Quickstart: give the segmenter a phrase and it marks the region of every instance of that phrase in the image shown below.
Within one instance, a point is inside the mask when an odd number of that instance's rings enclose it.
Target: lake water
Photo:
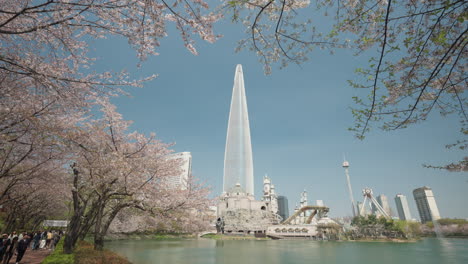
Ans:
[[[392,264],[396,263],[409,264],[425,264],[468,263],[468,239],[441,239],[429,238],[413,243],[358,242],[309,241],[303,240],[231,241],[214,240],[208,239],[159,241],[153,240],[127,240],[106,242],[106,247],[126,257],[135,264],[152,264],[156,263],[169,264],[212,264],[216,263],[223,264],[248,264],[252,263],[285,264],[289,263],[293,264],[310,263],[326,264],[331,263],[362,264]]]

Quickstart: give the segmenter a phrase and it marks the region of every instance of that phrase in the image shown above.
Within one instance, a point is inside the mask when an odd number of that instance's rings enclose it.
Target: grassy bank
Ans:
[[[94,246],[90,243],[85,241],[80,241],[77,245],[75,250],[73,254],[63,254],[63,238],[57,246],[54,252],[47,257],[41,264],[132,264],[127,259],[113,252],[108,250],[98,251],[94,250]]]
[[[45,258],[41,264],[73,264],[74,262],[74,254],[63,254],[63,245],[64,239],[61,239],[57,245],[55,249],[50,255]]]

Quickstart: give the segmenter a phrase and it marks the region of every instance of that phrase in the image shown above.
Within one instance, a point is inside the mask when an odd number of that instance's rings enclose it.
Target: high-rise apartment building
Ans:
[[[382,194],[376,197],[377,204],[378,203],[382,208],[390,217],[391,214],[391,210],[388,202],[388,198],[384,195]],[[373,214],[377,216],[378,217],[382,216],[377,207],[372,202],[371,207],[371,214]]]
[[[360,216],[365,216],[367,215],[367,211],[365,207],[364,209],[363,206],[364,206],[362,202],[358,201],[356,204],[357,211],[357,215]]]
[[[391,210],[389,204],[388,199],[383,193],[376,198],[377,201],[386,213],[390,216],[391,216]]]
[[[278,209],[279,213],[278,213],[282,218],[283,221],[287,219],[289,217],[289,213],[288,200],[286,196],[278,196],[277,200],[278,202]]]
[[[430,187],[424,186],[425,187],[418,188],[413,191],[413,194],[417,207],[422,224],[423,223],[440,219],[440,215],[434,196],[432,189]]]
[[[178,160],[180,163],[180,167],[176,175],[169,176],[166,178],[166,182],[169,188],[174,189],[186,190],[189,179],[191,173],[192,157],[190,152],[182,152],[178,153],[175,153],[168,156],[168,160]]]
[[[407,220],[405,221],[411,220],[411,216],[407,200],[406,196],[401,194],[397,194],[395,198],[395,202],[398,214],[400,220]]]

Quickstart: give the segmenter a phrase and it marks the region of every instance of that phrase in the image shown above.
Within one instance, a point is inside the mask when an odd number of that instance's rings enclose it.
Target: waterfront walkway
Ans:
[[[40,264],[45,258],[45,257],[49,255],[52,251],[45,249],[36,250],[32,251],[29,247],[27,251],[26,251],[24,256],[20,263],[23,264]],[[16,259],[16,255],[14,255],[11,259],[9,263],[11,264],[15,263]]]

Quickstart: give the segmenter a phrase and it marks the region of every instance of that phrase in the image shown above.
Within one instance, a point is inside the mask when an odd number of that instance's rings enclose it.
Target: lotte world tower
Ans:
[[[228,125],[225,153],[224,166],[224,182],[223,191],[227,193],[238,184],[248,195],[254,195],[253,166],[251,140],[248,113],[242,67],[239,63],[236,67]]]

